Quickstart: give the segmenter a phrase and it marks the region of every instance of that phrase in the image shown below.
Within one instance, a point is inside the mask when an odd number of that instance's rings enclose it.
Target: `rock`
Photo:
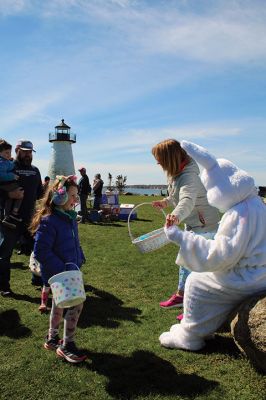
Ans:
[[[237,308],[235,316],[231,322],[231,332],[234,338],[236,344],[243,354],[244,353],[256,369],[260,371],[266,372],[266,291],[262,294],[250,297],[246,300]]]

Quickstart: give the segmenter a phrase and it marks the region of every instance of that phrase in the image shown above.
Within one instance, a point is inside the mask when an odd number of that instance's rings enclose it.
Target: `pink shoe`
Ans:
[[[43,313],[47,312],[47,308],[46,304],[42,304],[39,306],[39,310],[42,314]]]
[[[179,322],[180,321],[183,319],[183,314],[178,315],[176,318]]]
[[[177,295],[178,294],[174,294],[166,301],[160,302],[159,304],[161,308],[168,309],[175,307],[182,307],[183,305],[183,296]]]

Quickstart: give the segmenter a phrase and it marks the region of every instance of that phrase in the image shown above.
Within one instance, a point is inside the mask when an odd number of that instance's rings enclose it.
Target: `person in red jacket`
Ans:
[[[79,242],[77,222],[76,220],[77,214],[73,209],[78,200],[78,187],[75,177],[71,176],[66,177],[58,175],[52,188],[48,190],[42,201],[39,209],[34,216],[31,223],[30,231],[34,236],[35,241],[34,246],[34,254],[40,265],[42,279],[45,287],[48,287],[48,281],[52,276],[65,271],[80,268],[85,261],[85,258]],[[74,342],[74,336],[79,317],[84,303],[68,308],[64,315],[64,333],[62,342],[59,337],[59,327],[63,314],[64,308],[58,308],[53,298],[50,319],[50,324],[48,334],[43,347],[48,350],[54,350],[59,357],[63,358],[72,363],[78,363],[84,361],[87,357],[85,353],[77,348]]]

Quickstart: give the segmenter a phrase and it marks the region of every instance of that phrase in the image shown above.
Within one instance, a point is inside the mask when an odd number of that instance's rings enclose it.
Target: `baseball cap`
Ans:
[[[80,171],[86,171],[86,168],[85,167],[81,167],[77,170]]]
[[[27,140],[22,139],[18,141],[16,145],[16,149],[26,150],[30,150],[35,152],[34,148],[33,150],[33,146],[32,142]]]

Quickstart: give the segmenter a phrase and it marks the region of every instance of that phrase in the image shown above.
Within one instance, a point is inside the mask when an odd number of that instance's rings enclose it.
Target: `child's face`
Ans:
[[[65,211],[73,209],[74,207],[77,203],[79,199],[78,195],[78,191],[77,187],[71,186],[70,186],[67,192],[68,194],[68,201],[62,207]]]
[[[11,149],[5,149],[7,150],[2,150],[0,153],[1,156],[6,159],[9,160],[11,159]]]

